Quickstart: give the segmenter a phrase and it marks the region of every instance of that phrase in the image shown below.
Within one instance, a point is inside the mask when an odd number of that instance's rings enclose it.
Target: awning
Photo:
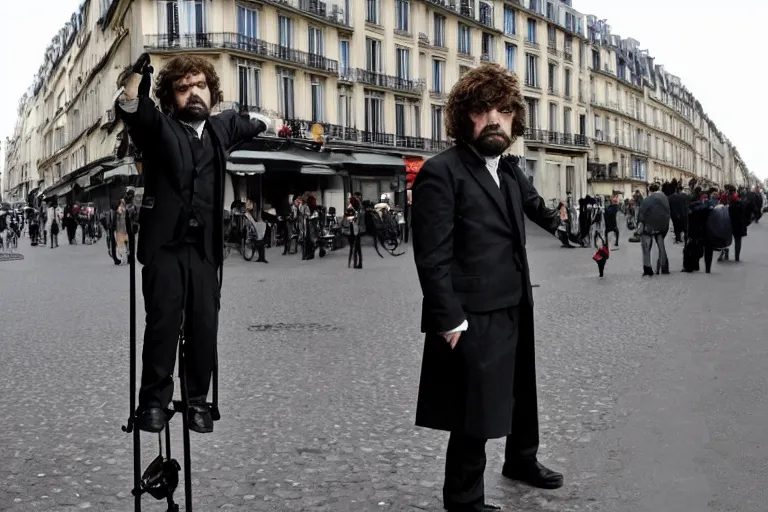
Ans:
[[[325,165],[305,165],[300,170],[301,174],[312,175],[338,175],[338,173],[333,169]]]
[[[226,169],[240,176],[262,174],[267,170],[263,164],[252,164],[236,163],[229,161],[227,161]]]
[[[319,154],[308,151],[300,150],[268,151],[238,150],[230,153],[230,159],[235,162],[240,163],[245,163],[245,161],[257,161],[261,162],[268,161],[287,161],[300,164],[321,164],[329,158],[320,157]]]
[[[129,176],[138,175],[138,171],[136,167],[135,163],[126,163],[114,168],[109,170],[105,171],[101,179],[105,180],[117,176]]]
[[[344,159],[343,164],[348,165],[352,164],[354,165],[377,166],[377,167],[386,166],[405,168],[405,164],[403,158],[400,156],[372,153],[354,152],[347,156],[352,158],[349,160]]]

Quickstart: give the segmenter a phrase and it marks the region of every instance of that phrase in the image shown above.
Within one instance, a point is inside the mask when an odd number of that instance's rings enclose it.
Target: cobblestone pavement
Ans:
[[[544,492],[504,481],[500,474],[504,441],[489,441],[486,483],[488,498],[516,511],[684,512],[765,510],[768,450],[767,349],[762,333],[768,247],[768,226],[750,226],[742,263],[716,264],[713,275],[681,274],[641,279],[639,244],[626,244],[609,259],[606,277],[599,280],[590,249],[565,250],[535,227],[528,227],[536,306],[542,461],[567,475],[564,489]],[[308,262],[269,251],[270,264],[247,263],[233,255],[226,261],[220,336],[222,418],[212,435],[192,434],[195,511],[439,511],[446,434],[413,427],[423,337],[418,333],[420,294],[411,256],[378,258],[370,247],[364,247],[365,270],[347,270],[345,253]],[[33,249],[22,239],[23,261],[0,262],[0,403],[5,421],[0,433],[0,510],[8,512],[96,510],[103,512],[132,510],[131,436],[120,432],[128,413],[127,267],[115,267],[107,257],[104,245]],[[680,247],[670,245],[673,271],[680,268]],[[143,511],[165,511],[161,503],[146,499]],[[154,453],[156,441],[146,436],[145,463]],[[176,421],[174,447],[180,460],[180,421]]]

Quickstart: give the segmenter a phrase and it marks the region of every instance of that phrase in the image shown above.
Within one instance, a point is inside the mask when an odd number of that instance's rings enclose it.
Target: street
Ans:
[[[640,245],[627,243],[622,231],[622,250],[613,252],[601,280],[590,249],[562,250],[556,240],[528,223],[528,248],[535,290],[541,446],[539,460],[566,475],[564,488],[545,492],[509,482],[500,476],[504,440],[489,441],[486,496],[509,511],[692,512],[765,511],[768,461],[768,345],[763,335],[768,259],[768,224],[751,225],[740,263],[714,263],[712,275],[680,273],[682,248],[667,239],[672,275],[641,279]],[[308,262],[269,249],[266,264],[244,262],[235,252],[225,262],[219,341],[221,419],[211,435],[192,434],[195,511],[439,511],[447,434],[413,427],[423,340],[419,328],[421,294],[410,249],[405,256],[379,258],[371,246],[364,246],[364,270],[347,269],[346,249]],[[90,510],[124,512],[133,510],[132,437],[120,431],[128,416],[128,267],[115,267],[104,246],[69,246],[62,235],[59,249],[30,247],[26,237],[19,242],[25,260],[0,262],[0,403],[5,421],[0,433],[0,510],[7,512]],[[144,468],[157,453],[157,437],[144,434]],[[172,422],[175,456],[181,463],[181,418]],[[145,497],[143,511],[166,511],[164,503]],[[143,306],[139,289],[139,334],[143,333]],[[183,503],[183,480],[174,496]]]

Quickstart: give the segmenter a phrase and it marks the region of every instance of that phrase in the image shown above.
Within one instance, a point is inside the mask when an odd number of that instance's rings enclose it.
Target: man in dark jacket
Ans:
[[[605,235],[605,243],[609,245],[609,233],[614,233],[615,237],[614,250],[619,248],[619,231],[617,221],[617,215],[619,211],[618,197],[614,196],[611,200],[610,204],[606,207],[604,213]]]
[[[220,295],[220,275],[223,258],[223,229],[225,149],[240,141],[254,137],[267,128],[265,120],[248,121],[233,111],[210,117],[210,111],[220,100],[219,79],[212,65],[202,57],[183,56],[170,59],[156,80],[155,89],[162,113],[149,97],[150,75],[149,55],[143,54],[134,66],[118,99],[118,107],[132,139],[143,155],[145,188],[139,216],[138,260],[142,265],[142,284],[146,314],[143,354],[143,365],[137,422],[139,429],[159,433],[164,426],[173,392],[173,372],[181,328],[184,334],[183,352],[189,401],[189,429],[202,433],[213,431],[213,418],[206,402],[216,358],[216,344]]]
[[[689,195],[684,193],[681,187],[677,191],[668,198],[669,202],[671,219],[675,235],[675,243],[679,243],[683,242],[682,236],[687,232],[687,217],[688,211]]]
[[[554,236],[559,223],[558,211],[548,209],[513,157],[501,157],[516,137],[524,133],[525,108],[516,77],[496,64],[484,64],[466,73],[452,89],[446,107],[446,132],[457,140],[457,145],[425,161],[413,185],[413,225],[414,257],[423,294],[421,329],[426,335],[416,416],[416,425],[449,432],[443,493],[445,508],[450,511],[488,511],[500,508],[484,503],[483,475],[486,463],[486,439],[507,436],[503,475],[542,488],[560,488],[563,477],[540,464],[535,457],[539,446],[533,327],[533,299],[525,243],[525,215]]]
[[[661,191],[658,183],[652,183],[649,188],[650,194],[643,201],[640,207],[638,231],[641,236],[644,276],[653,276],[654,272],[651,263],[651,252],[654,241],[657,245],[659,255],[656,267],[656,273],[669,274],[669,267],[664,240],[669,230],[670,216],[670,207],[667,196]]]

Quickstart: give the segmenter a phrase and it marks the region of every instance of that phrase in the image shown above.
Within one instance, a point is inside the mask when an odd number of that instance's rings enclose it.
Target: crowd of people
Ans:
[[[692,179],[686,188],[676,181],[662,183],[652,183],[645,198],[639,190],[621,204],[619,196],[612,196],[605,207],[602,198],[588,196],[578,200],[578,211],[569,199],[559,204],[560,224],[557,234],[564,248],[595,246],[597,250],[593,258],[597,262],[601,278],[611,250],[619,249],[619,231],[618,214],[623,211],[630,235],[628,241],[641,243],[643,262],[643,276],[666,275],[670,273],[665,240],[670,230],[674,235],[674,243],[683,245],[683,272],[695,272],[700,270],[700,261],[703,257],[705,272],[710,273],[714,254],[719,253],[718,261],[730,261],[732,245],[734,261],[740,261],[743,238],[747,236],[748,225],[759,222],[763,213],[764,203],[763,189],[756,187],[749,188],[726,185],[721,189],[716,187],[704,189]],[[651,255],[655,244],[657,256],[654,265]]]

